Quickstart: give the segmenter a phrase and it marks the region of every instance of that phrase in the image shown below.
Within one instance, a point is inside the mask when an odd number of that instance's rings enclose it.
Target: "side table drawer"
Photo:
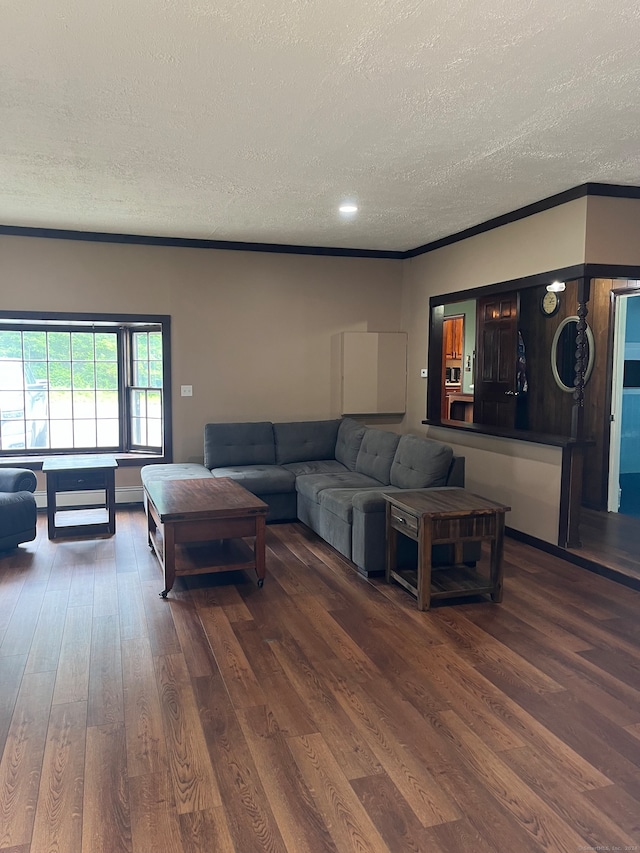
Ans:
[[[106,489],[106,475],[104,471],[80,471],[76,472],[62,471],[56,474],[55,485],[57,491],[66,491],[83,490],[102,489]]]
[[[390,523],[393,528],[400,531],[412,533],[417,536],[419,518],[400,509],[393,505],[389,505],[389,513]]]

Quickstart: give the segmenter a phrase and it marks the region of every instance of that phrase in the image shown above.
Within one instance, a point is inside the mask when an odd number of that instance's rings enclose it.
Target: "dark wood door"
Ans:
[[[518,294],[514,292],[478,300],[477,310],[476,373],[474,387],[474,419],[476,423],[514,429],[516,416],[516,387],[518,312]]]

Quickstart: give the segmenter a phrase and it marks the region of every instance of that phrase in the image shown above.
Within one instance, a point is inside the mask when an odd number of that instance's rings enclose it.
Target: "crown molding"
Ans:
[[[406,253],[402,251],[362,249],[251,242],[231,241],[129,234],[69,230],[20,226],[0,225],[0,235],[31,237],[51,239],[135,245],[144,245],[212,250],[226,250],[244,252],[261,252],[283,254],[386,259],[402,260]]]
[[[402,260],[409,259],[467,239],[583,197],[592,196],[640,199],[640,187],[598,183],[585,183],[471,227],[457,233],[405,251],[365,249],[233,241],[83,231],[21,226],[0,225],[0,235],[136,245],[155,245],[169,247],[301,255]]]
[[[640,187],[594,183],[586,183],[528,205],[511,212],[496,217],[457,233],[406,251],[403,257],[411,258],[421,255],[523,219],[536,214],[584,197],[591,196],[640,199]]]

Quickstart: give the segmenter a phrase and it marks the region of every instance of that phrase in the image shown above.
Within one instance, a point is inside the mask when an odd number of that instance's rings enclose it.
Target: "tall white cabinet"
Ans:
[[[333,378],[332,382],[333,408],[339,415],[404,414],[406,410],[407,372],[407,334],[403,332],[343,332],[333,336],[332,345]]]

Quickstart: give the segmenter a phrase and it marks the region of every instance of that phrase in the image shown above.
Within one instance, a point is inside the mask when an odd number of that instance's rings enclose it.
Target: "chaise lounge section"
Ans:
[[[181,479],[199,477],[230,477],[269,504],[268,521],[301,520],[343,555],[352,561],[363,575],[378,574],[385,569],[386,525],[384,492],[464,486],[464,458],[455,456],[451,448],[443,443],[411,435],[400,435],[380,429],[365,426],[350,418],[328,420],[290,422],[208,423],[204,430],[204,464],[165,464],[144,466],[140,474],[145,485],[153,479]],[[449,552],[446,545],[434,553],[434,562],[447,562]],[[465,559],[474,560],[475,554],[467,553]]]

